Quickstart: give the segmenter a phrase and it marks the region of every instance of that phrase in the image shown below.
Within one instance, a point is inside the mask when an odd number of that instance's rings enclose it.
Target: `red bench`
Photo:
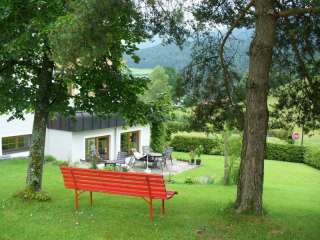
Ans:
[[[103,170],[76,168],[67,167],[61,166],[60,169],[64,179],[64,185],[66,188],[75,190],[75,206],[78,210],[78,198],[80,193],[85,192],[90,192],[90,201],[91,207],[93,202],[92,192],[99,192],[104,193],[124,195],[143,198],[149,206],[150,215],[150,219],[153,220],[153,200],[156,199],[162,200],[161,214],[164,214],[165,210],[164,201],[173,197],[178,192],[172,191],[167,191],[166,189],[164,180],[162,175],[141,173],[123,172],[119,172]]]

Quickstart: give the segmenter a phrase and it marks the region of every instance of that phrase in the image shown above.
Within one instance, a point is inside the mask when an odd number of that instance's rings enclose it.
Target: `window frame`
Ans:
[[[1,145],[2,153],[3,155],[7,155],[15,153],[25,152],[30,151],[30,149],[32,141],[32,134],[26,134],[22,135],[18,135],[12,136],[2,137]],[[14,148],[3,149],[6,148],[3,146],[7,145],[11,145],[9,144],[4,144],[4,140],[5,141],[8,139],[13,139],[14,141]],[[23,146],[21,147],[18,146],[23,142]],[[25,145],[25,140],[27,140],[27,142]],[[25,138],[27,139],[24,139]]]

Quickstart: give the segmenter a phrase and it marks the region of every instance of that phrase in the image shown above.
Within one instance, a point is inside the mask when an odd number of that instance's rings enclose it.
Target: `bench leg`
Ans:
[[[93,195],[91,191],[90,193],[90,202],[91,208],[93,205]]]
[[[78,192],[79,191],[75,190],[75,207],[77,211],[78,209]]]
[[[163,198],[162,201],[161,214],[164,215],[165,213],[165,201]]]

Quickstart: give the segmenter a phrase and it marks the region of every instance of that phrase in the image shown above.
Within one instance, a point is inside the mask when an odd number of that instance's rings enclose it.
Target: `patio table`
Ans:
[[[161,159],[163,155],[161,154],[163,153],[151,152],[148,154],[147,155],[147,162],[149,158],[153,161],[153,167],[154,167],[156,166],[159,159],[160,157]]]

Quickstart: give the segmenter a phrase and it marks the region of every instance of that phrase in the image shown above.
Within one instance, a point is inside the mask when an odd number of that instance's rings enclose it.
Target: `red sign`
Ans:
[[[298,132],[294,132],[293,134],[292,132],[292,138],[293,140],[297,140],[301,137],[300,136]]]

